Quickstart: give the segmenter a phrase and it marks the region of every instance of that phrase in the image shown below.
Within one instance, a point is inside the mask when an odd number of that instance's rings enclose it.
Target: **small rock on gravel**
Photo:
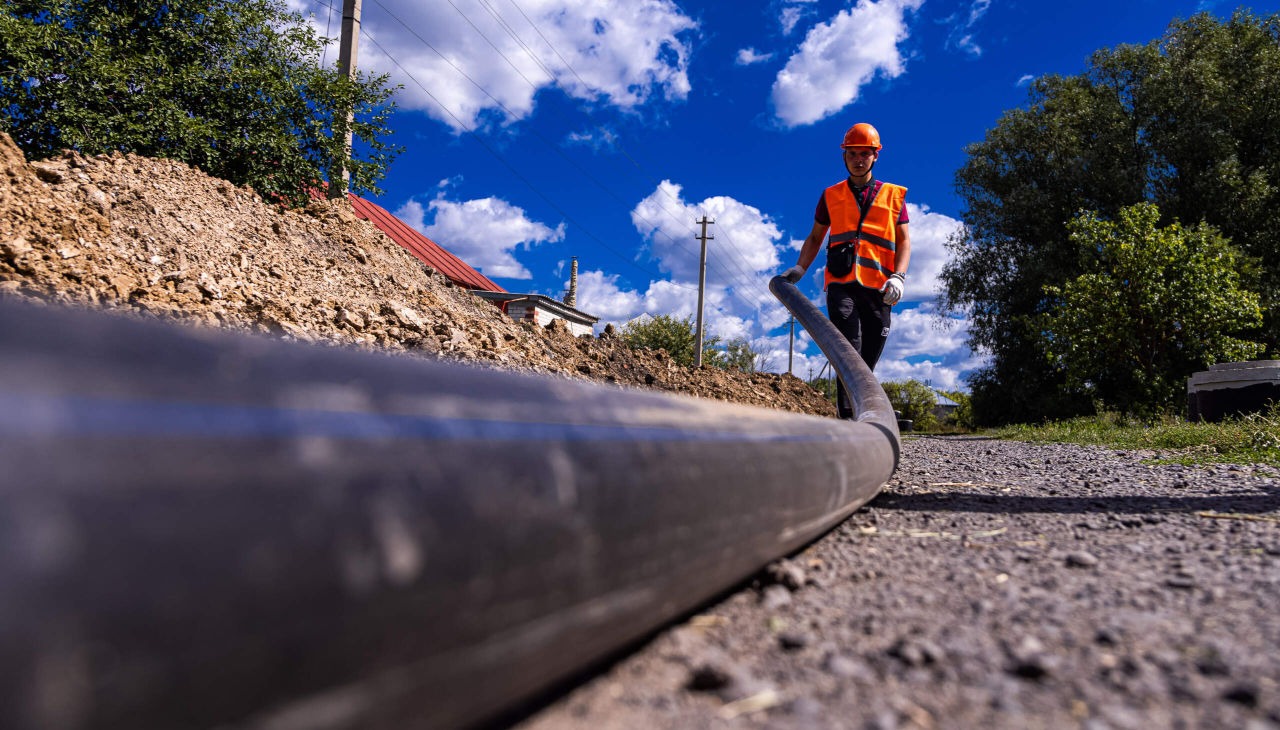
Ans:
[[[779,645],[783,650],[790,651],[795,651],[806,647],[812,644],[814,640],[814,636],[807,632],[800,632],[789,631],[778,634],[778,641]]]
[[[744,667],[719,654],[709,654],[696,661],[691,668],[688,684],[690,690],[715,692],[725,702],[730,702],[757,694],[772,688],[771,684],[759,680]]]
[[[776,610],[790,605],[792,600],[790,592],[784,586],[776,585],[765,586],[761,595],[761,604],[768,610]]]
[[[1066,565],[1070,567],[1083,568],[1091,568],[1097,566],[1099,562],[1098,558],[1090,553],[1082,551],[1068,553],[1065,558]]]
[[[766,569],[766,576],[776,584],[780,584],[792,591],[797,591],[804,587],[806,580],[806,574],[803,568],[789,560],[783,560],[770,564]]]

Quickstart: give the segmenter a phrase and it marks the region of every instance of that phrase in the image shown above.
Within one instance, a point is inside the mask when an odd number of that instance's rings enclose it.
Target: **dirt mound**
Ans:
[[[64,305],[88,305],[187,323],[258,332],[310,342],[398,351],[412,356],[454,359],[652,388],[818,415],[834,415],[834,406],[794,376],[680,367],[662,351],[631,350],[608,329],[598,337],[570,335],[562,324],[545,330],[512,320],[487,301],[458,288],[364,220],[358,219],[345,201],[313,203],[304,210],[282,211],[246,187],[237,187],[179,162],[119,154],[89,158],[67,151],[59,158],[29,164],[8,135],[0,134],[0,296],[29,298]]]

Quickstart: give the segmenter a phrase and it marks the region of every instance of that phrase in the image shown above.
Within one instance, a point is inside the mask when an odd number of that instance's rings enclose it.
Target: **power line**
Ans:
[[[514,0],[509,0],[516,9],[548,46],[574,75],[587,91],[591,93],[594,99],[613,116],[619,127],[649,158],[668,178],[672,177],[663,167],[626,128],[618,117],[600,100],[599,96],[580,76],[534,23],[528,17]]]
[[[605,185],[589,173],[548,140],[535,129],[512,111],[437,49],[391,12],[377,0],[373,1],[393,19],[401,25],[425,45],[439,56],[487,96],[514,120],[526,128],[540,140],[576,168],[580,172],[621,204],[625,208],[630,210],[630,206]],[[646,222],[656,231],[661,234],[692,257],[693,253],[684,247],[677,241],[663,231],[656,225],[643,216],[636,213],[636,215]],[[734,290],[733,285],[717,270],[715,273],[730,290]],[[683,288],[692,289],[693,287],[684,286]],[[661,279],[660,275],[655,277]]]
[[[495,21],[496,19],[500,27],[502,27],[517,45],[521,47],[521,49],[525,51],[525,54],[545,73],[552,83],[557,86],[572,103],[583,114],[594,123],[596,128],[608,138],[609,142],[612,142],[614,147],[617,147],[618,151],[621,151],[623,155],[626,155],[628,160],[631,160],[631,164],[636,165],[636,169],[640,169],[640,173],[644,173],[644,168],[640,168],[640,164],[636,162],[634,158],[627,154],[626,150],[622,148],[606,129],[590,114],[588,110],[584,109],[581,104],[574,99],[572,93],[565,88],[564,87],[554,73],[550,69],[547,64],[543,63],[534,52],[528,44],[526,44],[525,40],[518,35],[515,30],[507,20],[502,18],[502,15],[499,14],[497,8],[493,8],[493,5],[487,0],[477,0]],[[737,273],[741,274],[741,278],[736,274],[730,273],[731,276],[736,279],[739,284],[745,284],[746,287],[754,287],[756,292],[758,292],[760,296],[751,295],[752,298],[744,297],[750,305],[755,307],[756,310],[760,311],[760,302],[764,301],[768,301],[768,296],[764,294],[764,289],[760,285],[760,284],[753,279],[747,269],[750,269],[750,265],[746,261],[737,249],[737,245],[733,241],[732,237],[728,236],[728,232],[724,234],[730,243],[731,249],[736,256],[746,268],[742,268],[728,253],[722,244],[717,241],[716,245],[725,256],[729,263],[733,265],[733,268],[737,269]],[[564,61],[564,56],[548,41],[546,36],[541,35],[541,31],[533,24],[520,8],[517,4],[512,0],[512,5],[515,5],[517,12],[524,16],[525,19],[530,25],[547,44],[558,57],[558,58],[562,60],[568,69],[573,70],[568,61]],[[657,206],[661,209],[674,220],[684,226],[690,233],[694,233],[696,238],[697,232],[679,219],[677,217],[666,205],[662,205],[659,201]],[[451,0],[449,0],[449,4],[453,5],[453,9],[462,15],[463,19],[467,19],[467,23],[470,23],[472,28],[484,38],[484,32],[480,32],[480,28],[476,28],[476,24],[471,22],[471,19],[466,17],[466,14],[463,14],[461,9],[458,9],[458,6],[453,4]],[[494,46],[494,50],[498,50],[498,54],[502,56],[503,60],[506,60],[508,65],[515,69],[515,64],[504,54],[499,50],[497,45],[495,45],[493,41],[489,41],[489,37],[485,37],[485,41],[488,41],[490,46]],[[677,200],[662,189],[662,184],[658,183],[651,177],[649,177],[650,181],[654,182],[655,186],[657,186],[659,192],[661,192],[671,200],[678,206],[682,205],[680,201]],[[617,165],[613,165],[613,168],[618,170],[626,179],[638,188],[641,187],[634,181],[632,181],[631,177],[619,169]],[[595,94],[582,78],[580,76],[579,79],[586,90],[590,91],[591,95],[595,96],[596,101],[599,101],[599,96]],[[703,218],[707,218],[709,212],[702,205],[697,206],[703,211]],[[636,141],[636,145],[644,149],[643,145],[640,145],[640,141]],[[696,224],[696,216],[690,214],[690,218],[694,219]],[[524,82],[532,84],[526,76]],[[613,164],[613,160],[608,160],[609,164]],[[645,150],[645,155],[649,154],[648,150]],[[649,159],[653,159],[653,155],[649,155]],[[572,73],[577,77],[577,71]],[[614,120],[617,120],[617,115],[614,115]],[[534,92],[538,91],[534,86]],[[686,248],[680,247],[687,252]],[[725,280],[724,279],[721,274],[721,280]],[[722,233],[724,230],[722,227],[721,229]],[[524,77],[523,73],[520,77]],[[621,122],[617,123],[621,126]],[[595,150],[599,150],[597,146]],[[644,174],[648,177],[648,173]],[[658,202],[656,198],[654,202]],[[750,300],[754,297],[754,301]],[[668,235],[667,238],[671,238]],[[716,275],[719,275],[718,271]],[[687,211],[685,211],[686,215]]]
[[[612,136],[589,114],[559,82],[555,76],[531,51],[528,47],[500,16],[496,14],[496,11],[491,10],[484,4],[483,0],[479,0],[481,4],[499,24],[501,28],[508,33],[534,62],[540,68],[545,72],[553,83],[564,92],[567,98],[585,115],[595,124],[598,129],[612,140]],[[538,86],[531,81],[492,40],[487,37],[481,29],[451,0],[446,0],[455,10],[473,29],[478,34],[498,53],[498,55],[534,90],[535,96],[538,92]],[[580,171],[622,204],[624,207],[631,208],[624,201],[609,189],[589,174],[574,162],[558,148],[553,145],[534,130],[534,134],[540,138],[545,143],[572,164]],[[759,310],[761,305],[758,299],[754,301],[747,297],[742,295],[742,286],[735,287],[724,275],[722,265],[715,270],[716,274],[726,286],[743,298],[749,304]],[[373,1],[394,19],[408,30],[412,34],[433,50],[437,50],[432,46],[406,24],[392,13],[377,0]],[[499,101],[495,97],[464,73],[462,74],[467,78],[513,117],[527,128],[533,131],[532,127],[517,117],[512,113]],[[691,256],[694,255],[689,250],[680,244],[673,238],[660,228],[649,221],[642,216],[639,216],[644,220],[657,232],[664,236],[679,248]],[[737,279],[737,285],[755,286],[759,290],[759,285],[752,282],[749,276],[743,273],[746,278],[746,282],[729,272],[728,272],[732,278]],[[554,102],[548,101],[552,106],[566,121],[575,132],[579,131],[575,125],[564,114]],[[634,185],[636,183],[627,176],[610,160],[606,156],[606,160],[612,165]],[[674,219],[676,219],[675,215],[663,205],[659,204],[660,208]],[[659,187],[659,190],[670,199],[672,197]],[[636,164],[637,168],[644,172],[642,168],[632,159],[633,164]],[[686,225],[685,227],[692,233],[697,233]],[[450,63],[457,70],[457,65]],[[625,155],[626,151],[619,148]],[[738,267],[740,272],[742,271],[741,267]],[[437,51],[438,55],[444,56]]]
[[[578,103],[570,92],[561,84],[556,76],[545,63],[534,54],[530,46],[515,32],[513,27],[503,19],[494,7],[486,0],[477,0],[504,30],[522,49],[525,53],[548,77],[582,113],[590,119],[595,125],[609,140],[614,146],[631,160],[634,165],[644,173],[644,170],[639,165],[614,139],[604,127],[584,108]],[[753,287],[762,296],[759,298],[754,298],[754,301],[748,300],[748,303],[760,311],[762,301],[768,301],[769,299],[760,285],[752,277],[752,275],[729,256],[724,245],[717,243],[716,246],[725,254],[725,258],[736,268],[741,277],[731,272],[728,273],[741,285],[745,283],[749,287]],[[485,37],[482,31],[450,0],[450,4],[464,17],[473,28],[478,33],[506,60],[509,65],[519,73],[519,71],[506,55],[502,53],[492,41]],[[572,68],[558,51],[532,23],[519,7],[514,5],[514,0],[512,0],[513,5],[539,34],[551,49],[572,72]],[[733,252],[747,269],[751,268],[742,255],[737,250],[736,244],[733,242],[732,238],[725,233]],[[666,206],[659,203],[660,208],[675,220],[696,236],[697,232],[676,218],[676,217]],[[678,205],[681,205],[680,201],[676,199],[662,189],[662,186],[645,173],[661,193]],[[579,80],[587,90],[600,102],[598,95],[578,76]],[[697,205],[702,211],[704,218],[708,217],[708,212],[703,206]],[[619,172],[623,174],[632,184],[638,186],[633,180],[619,169]],[[532,86],[532,83],[521,73],[520,75]],[[696,216],[691,215],[691,218],[696,221]],[[636,145],[643,147],[637,140]],[[538,88],[535,86],[535,94]],[[720,277],[724,282],[724,276]],[[645,150],[646,155],[650,154]],[[652,160],[653,155],[649,155]],[[722,232],[725,230],[721,227]],[[577,76],[576,70],[574,73]],[[616,114],[614,117],[617,120]],[[616,165],[613,166],[618,169]]]
[[[565,212],[522,175],[500,155],[488,145],[467,125],[456,116],[442,103],[375,39],[361,27],[361,33],[372,43],[434,102],[510,171],[536,194],[568,221],[601,246],[632,266],[648,275],[660,280],[661,276],[644,268],[606,244]],[[675,282],[669,282],[674,286],[691,290],[695,289]],[[333,8],[321,0],[312,0],[323,6]]]
[[[332,13],[333,9],[332,6],[328,6],[328,11],[326,19],[326,30],[325,35],[326,41],[329,39],[331,24]],[[322,52],[322,58],[321,67],[325,67],[325,61],[327,57],[327,49],[329,44],[327,42]]]
[[[546,72],[548,76],[552,81],[595,125],[609,140],[620,151],[647,177],[654,183],[656,188],[664,195],[679,205],[681,203],[663,190],[661,185],[640,166],[625,150],[603,126],[588,112],[580,105],[576,101],[571,93],[561,85],[553,72],[533,54],[528,45],[514,31],[510,24],[503,20],[497,12],[496,8],[490,9],[489,4],[484,0],[478,0],[490,13],[516,42],[520,45],[534,62]],[[539,35],[547,45],[574,75],[588,92],[590,92],[595,100],[603,106],[614,118],[618,124],[619,128],[623,129],[637,146],[666,173],[666,171],[639,141],[627,131],[625,127],[618,118],[601,100],[599,96],[580,76],[541,31],[515,2],[515,0],[510,0],[512,4],[522,16]],[[768,301],[769,297],[765,293],[758,283],[754,281],[749,273],[736,263],[731,257],[726,256],[734,265],[746,280],[752,286],[764,297],[763,301]],[[749,265],[739,251],[737,245],[726,232],[726,237],[733,252],[747,269],[751,269]],[[709,213],[702,205],[695,204],[702,212],[705,218]],[[759,310],[761,299],[750,303]],[[468,21],[483,37],[483,33],[468,19]],[[449,0],[450,4],[462,15],[461,10]],[[675,216],[664,206],[659,206],[670,215]],[[485,38],[496,51],[497,47],[492,42]],[[508,62],[514,69],[514,65],[499,51]],[[716,244],[723,251],[725,251],[724,246]],[[691,218],[696,221],[696,216],[691,215]],[[695,233],[692,229],[685,225],[686,228]],[[465,13],[462,17],[466,18]],[[725,230],[721,227],[722,232]],[[742,283],[740,279],[738,283]]]

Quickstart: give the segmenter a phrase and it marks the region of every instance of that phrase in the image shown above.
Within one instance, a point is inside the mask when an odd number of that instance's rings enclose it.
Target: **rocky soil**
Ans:
[[[178,162],[125,155],[86,157],[67,151],[59,158],[29,164],[9,137],[0,133],[0,298],[21,298],[61,305],[106,308],[131,316],[156,317],[193,325],[220,327],[337,346],[354,346],[418,357],[455,360],[663,390],[818,415],[834,415],[834,406],[792,375],[756,374],[679,367],[662,351],[632,351],[607,329],[600,337],[572,337],[562,325],[546,331],[510,319],[490,303],[456,287],[367,222],[356,218],[347,202],[315,202],[304,210],[280,210],[248,188],[239,188]]]
[[[1176,728],[1280,729],[1280,484],[1267,467],[1149,465],[1154,453],[955,438],[917,438],[905,440],[902,467],[884,493],[838,528],[793,558],[765,569],[753,584],[678,626],[520,725],[521,730],[708,728],[842,729],[1069,728],[1126,730]]]

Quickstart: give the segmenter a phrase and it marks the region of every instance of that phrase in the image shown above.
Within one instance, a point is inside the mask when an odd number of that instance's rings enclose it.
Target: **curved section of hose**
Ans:
[[[882,430],[893,445],[895,471],[897,466],[900,450],[900,435],[894,410],[886,394],[863,359],[834,325],[796,286],[780,276],[775,276],[769,283],[770,290],[812,337],[844,384],[854,410],[856,421],[871,424]]]

